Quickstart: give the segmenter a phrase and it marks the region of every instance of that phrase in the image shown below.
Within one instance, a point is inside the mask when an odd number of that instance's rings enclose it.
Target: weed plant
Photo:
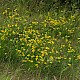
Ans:
[[[80,41],[80,16],[78,12],[77,13],[75,12],[74,14],[70,12],[70,15],[68,12],[64,12],[67,10],[65,9],[58,12],[60,13],[54,12],[50,12],[42,14],[40,13],[36,15],[36,13],[32,14],[34,13],[28,11],[24,9],[22,13],[19,9],[23,10],[19,7],[11,8],[12,7],[8,7],[2,10],[1,9],[0,18],[1,18],[0,23],[0,60],[1,62],[5,62],[13,64],[15,63],[19,63],[24,67],[22,68],[26,67],[26,70],[34,74],[36,80],[43,80],[41,79],[48,80],[54,79],[57,80],[77,80],[77,78],[75,78],[79,75],[75,73],[78,73],[76,72],[79,65],[80,55],[80,45],[79,47]]]

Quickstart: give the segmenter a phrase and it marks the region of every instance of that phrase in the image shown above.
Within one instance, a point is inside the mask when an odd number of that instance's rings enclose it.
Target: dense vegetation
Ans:
[[[80,16],[79,11],[80,13],[80,8],[79,4],[80,4],[79,0],[34,0],[1,0],[0,3],[0,63],[1,61],[0,68],[0,79],[3,80],[79,80],[80,78],[80,73],[79,75],[80,69],[79,71],[80,65],[79,66],[80,57]]]

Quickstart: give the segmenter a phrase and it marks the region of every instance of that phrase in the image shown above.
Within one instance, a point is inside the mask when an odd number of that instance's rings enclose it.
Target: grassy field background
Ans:
[[[43,6],[43,3],[40,4],[40,6],[33,9],[33,8],[31,5],[28,9],[24,0],[24,2],[20,2],[23,0],[17,0],[16,2],[12,0],[12,1],[7,0],[5,1],[1,0],[3,1],[0,1],[0,80],[80,80],[80,69],[79,71],[80,65],[80,18],[79,9],[74,9],[76,8],[72,7],[72,10],[68,10],[68,8],[66,7],[61,7],[58,9],[55,8],[48,11],[47,12]]]

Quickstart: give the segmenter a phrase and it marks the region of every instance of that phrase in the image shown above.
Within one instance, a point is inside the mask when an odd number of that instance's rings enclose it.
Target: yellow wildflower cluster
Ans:
[[[67,61],[66,65],[71,66],[71,59],[74,58],[75,55],[77,57],[74,60],[77,58],[78,59],[80,59],[80,55],[77,54],[78,50],[74,47],[74,43],[76,44],[74,36],[75,31],[75,27],[71,26],[70,22],[71,22],[73,18],[74,20],[74,16],[71,16],[71,20],[70,18],[69,20],[64,17],[60,17],[57,19],[50,17],[49,12],[48,14],[49,16],[46,15],[42,21],[38,21],[37,19],[34,21],[29,21],[29,17],[27,16],[20,16],[17,9],[11,10],[12,9],[7,9],[1,14],[4,15],[7,13],[7,17],[8,21],[5,25],[0,25],[0,40],[1,44],[0,45],[0,49],[5,48],[5,49],[2,49],[6,51],[6,47],[5,42],[7,45],[7,46],[11,48],[12,47],[13,52],[19,56],[23,64],[28,62],[32,64],[34,66],[38,68],[40,64],[41,65],[50,65],[54,63],[55,62],[59,62],[59,63],[63,61],[66,62],[67,59]],[[79,36],[77,39],[79,40]],[[73,38],[74,40],[74,41],[72,40]],[[6,22],[6,20],[4,21]]]

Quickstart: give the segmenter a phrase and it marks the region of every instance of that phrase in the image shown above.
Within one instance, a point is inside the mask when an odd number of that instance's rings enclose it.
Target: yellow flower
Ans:
[[[13,30],[12,33],[12,34],[16,34]]]
[[[53,60],[53,56],[50,56],[50,60]]]
[[[40,63],[40,61],[37,61],[37,63]]]
[[[66,57],[63,59],[68,59]]]
[[[47,39],[51,38],[51,36],[47,36],[47,34],[45,34],[45,38],[49,38]]]
[[[64,48],[65,46],[66,45],[61,45],[61,48]]]
[[[36,68],[38,68],[38,64],[35,64]]]
[[[50,41],[47,43],[51,44],[54,44],[54,41]]]
[[[54,41],[51,41],[52,44],[54,44]]]
[[[0,47],[1,49],[1,45]]]
[[[27,60],[22,60],[22,62],[27,62]]]
[[[5,13],[7,13],[7,10],[5,10]]]
[[[49,50],[49,47],[46,47],[47,50]]]
[[[80,40],[80,38],[76,38],[79,40]]]
[[[11,27],[9,23],[7,26],[10,27]]]
[[[25,59],[28,61],[29,61],[29,58],[26,57]]]
[[[19,24],[15,24],[16,28],[18,25]]]
[[[75,51],[74,49],[68,49],[67,53],[68,51],[68,53],[72,52],[76,52]]]
[[[44,64],[47,64],[45,61]]]
[[[29,57],[30,55],[31,54],[26,55]]]
[[[71,67],[71,65],[72,64],[68,63],[68,66]]]
[[[17,10],[18,9],[14,9],[15,13]]]
[[[17,52],[21,53],[21,50],[17,50]]]
[[[50,61],[50,64],[54,63]]]
[[[71,16],[72,19],[76,18],[74,17],[76,16]]]
[[[13,16],[9,16],[10,19],[14,18],[14,14]]]
[[[40,61],[42,61],[43,63],[44,60],[45,59],[41,57]]]
[[[3,35],[1,38],[1,40],[5,40],[5,36]]]
[[[24,52],[22,52],[22,56],[25,56]]]
[[[32,55],[31,58],[34,58],[36,56]]]
[[[37,25],[39,23],[37,22],[33,22],[31,23]]]
[[[60,63],[60,59],[58,62]]]
[[[9,9],[11,8],[6,8]]]
[[[68,42],[68,39],[66,39],[66,42]]]
[[[1,32],[5,32],[5,30],[1,30]]]
[[[46,27],[46,23],[44,23],[44,27]]]
[[[80,55],[79,56],[78,54],[77,59],[80,59]]]
[[[24,38],[20,38],[20,41],[24,40],[22,39]]]
[[[61,57],[57,57],[57,59],[61,59]]]
[[[71,58],[68,59],[71,60]]]
[[[33,63],[33,60],[30,60],[31,63]]]
[[[44,54],[43,52],[41,56],[44,56]]]
[[[56,51],[56,53],[59,53],[59,51]]]
[[[36,46],[32,46],[32,49],[36,48],[34,47]]]
[[[5,10],[2,14],[5,15],[3,14],[7,13],[7,10]]]
[[[35,49],[32,49],[33,54],[35,51]]]
[[[38,60],[38,56],[36,56],[35,60],[36,58],[36,62]]]

